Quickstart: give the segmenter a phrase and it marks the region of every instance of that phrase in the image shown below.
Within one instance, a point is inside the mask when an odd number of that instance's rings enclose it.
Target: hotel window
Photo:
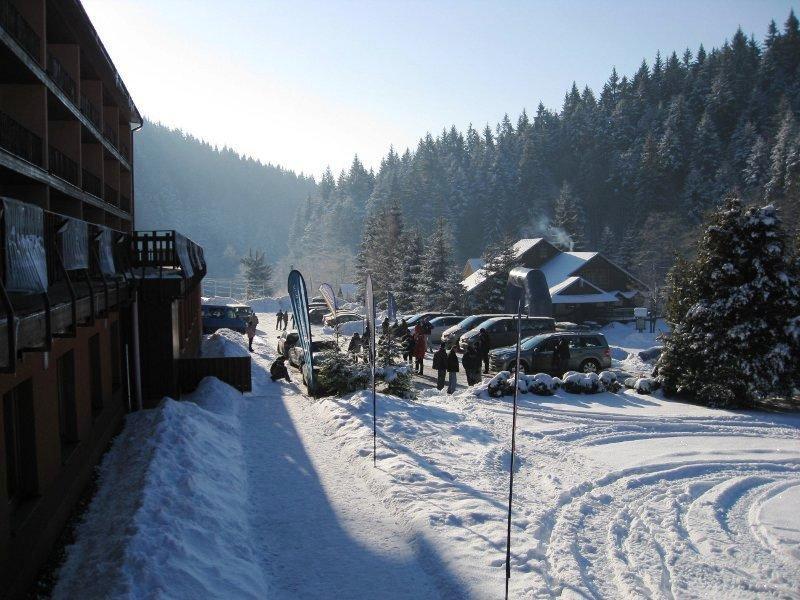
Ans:
[[[100,346],[100,338],[99,334],[95,334],[89,339],[90,387],[92,415],[95,417],[99,415],[103,408],[102,376]]]
[[[8,498],[12,505],[18,505],[38,492],[35,438],[35,429],[33,403],[33,388],[31,380],[27,380],[8,392],[3,397],[3,408],[7,488]]]
[[[59,430],[60,434],[62,462],[65,462],[78,443],[75,379],[75,367],[73,351],[69,351],[59,358],[57,364],[58,390]]]

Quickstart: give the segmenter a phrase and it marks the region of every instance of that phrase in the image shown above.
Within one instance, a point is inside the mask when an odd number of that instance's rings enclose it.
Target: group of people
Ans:
[[[290,314],[288,310],[284,311],[281,308],[276,315],[277,320],[276,325],[276,330],[287,330],[289,323],[289,318]],[[292,312],[291,316],[292,322],[292,327],[294,330],[294,315]]]

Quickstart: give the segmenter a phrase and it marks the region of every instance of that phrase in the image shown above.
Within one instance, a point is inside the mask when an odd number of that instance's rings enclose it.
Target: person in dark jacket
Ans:
[[[453,394],[457,385],[457,375],[459,371],[459,363],[457,355],[454,348],[452,348],[447,356],[447,361],[446,363],[449,380],[448,381],[448,387],[447,394]]]
[[[407,362],[412,363],[414,358],[412,357],[414,345],[414,340],[411,334],[409,333],[407,327],[402,337],[403,360]]]
[[[390,322],[388,318],[389,317],[385,317],[382,323],[382,334],[383,336],[387,336],[389,334],[390,330]]]
[[[282,310],[280,308],[276,316],[277,320],[276,326],[276,330],[280,330],[283,319],[284,314]]]
[[[355,362],[358,363],[358,357],[361,352],[362,348],[362,341],[360,336],[358,332],[354,332],[349,342],[347,351],[353,356]]]
[[[297,328],[295,326],[295,317],[293,311],[291,314],[291,328],[293,329]]]
[[[553,354],[554,372],[560,376],[561,375],[568,370],[570,357],[569,341],[566,337],[562,337],[557,343],[554,349]]]
[[[481,360],[475,349],[471,346],[469,346],[462,357],[462,364],[466,373],[468,385],[473,386],[481,381]]]
[[[286,357],[280,355],[272,364],[270,368],[271,378],[273,382],[279,379],[284,379],[289,383],[291,381],[289,375],[288,370],[285,364]]]
[[[481,328],[478,337],[478,348],[477,348],[479,356],[483,363],[484,367],[484,374],[489,374],[489,354],[491,347],[491,342],[489,333],[483,328]]]
[[[283,328],[284,332],[288,327],[289,319],[289,314],[288,310],[284,312],[283,317]]]
[[[439,347],[433,354],[433,368],[437,373],[437,389],[441,391],[445,386],[445,378],[447,371],[447,358],[448,360],[447,352],[443,343]]]

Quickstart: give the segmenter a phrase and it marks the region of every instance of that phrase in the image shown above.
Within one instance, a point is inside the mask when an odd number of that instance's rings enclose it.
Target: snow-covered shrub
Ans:
[[[618,392],[623,386],[617,379],[616,373],[609,371],[604,371],[599,374],[599,378],[600,382],[605,390],[606,391],[614,393]]]
[[[566,373],[563,379],[563,389],[569,393],[579,394],[583,392],[585,388],[584,383],[584,374],[575,372]]]
[[[314,355],[314,361],[317,372],[316,378],[319,389],[325,393],[339,396],[359,390],[368,388],[371,377],[369,365],[354,362],[352,355],[333,351],[326,351]]]
[[[632,386],[635,391],[640,394],[649,394],[659,388],[660,386],[657,380],[649,378],[637,378]]]
[[[528,387],[528,391],[537,395],[553,395],[556,386],[553,378],[547,374],[543,373],[538,373],[529,378]]]
[[[487,389],[490,396],[495,397],[503,396],[506,384],[511,375],[509,371],[502,371],[498,373],[489,381]]]
[[[598,393],[604,391],[605,389],[601,382],[597,373],[588,373],[584,375],[583,385],[584,389],[584,393]]]

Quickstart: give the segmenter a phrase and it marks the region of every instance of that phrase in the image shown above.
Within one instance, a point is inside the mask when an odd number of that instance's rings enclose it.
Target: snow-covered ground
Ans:
[[[494,399],[464,388],[451,397],[428,389],[415,401],[379,396],[377,469],[372,467],[372,403],[368,393],[311,401],[295,383],[271,383],[265,373],[276,349],[268,315],[259,315],[265,335],[255,338],[254,393],[243,397],[211,379],[187,402],[168,401],[159,409],[132,415],[103,464],[100,490],[71,548],[55,596],[81,597],[474,598],[501,598],[504,580],[505,522],[511,423],[510,398]],[[800,597],[800,417],[765,413],[717,411],[632,393],[576,395],[560,392],[550,397],[523,395],[519,407],[513,528],[511,597]],[[623,336],[608,342],[620,348],[651,344]]]
[[[647,358],[647,350],[664,345],[661,336],[668,335],[670,330],[665,321],[659,319],[656,323],[655,333],[650,333],[648,321],[644,332],[638,332],[634,322],[613,322],[605,326],[600,330],[606,338],[611,348],[613,367],[634,375],[645,374],[650,374],[654,366],[654,358]]]

